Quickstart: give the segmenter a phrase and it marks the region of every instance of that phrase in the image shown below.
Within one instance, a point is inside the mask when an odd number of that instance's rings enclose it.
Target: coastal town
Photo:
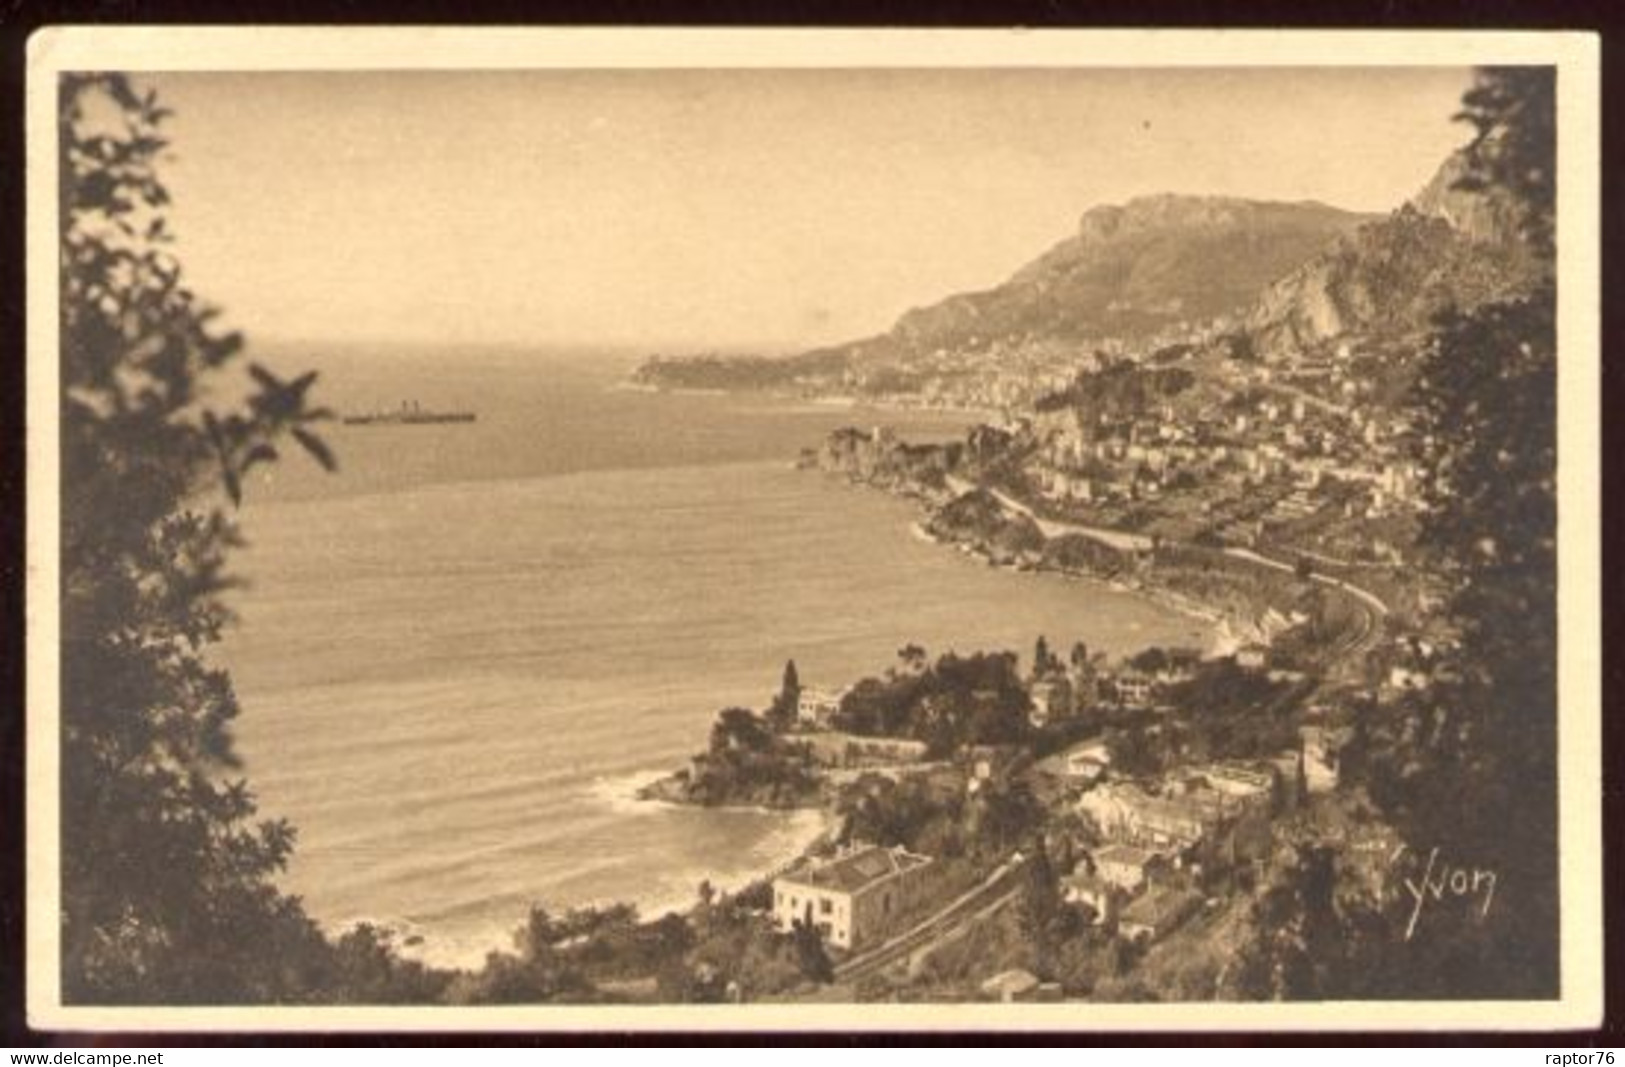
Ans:
[[[772,704],[760,714],[732,708],[719,718],[708,750],[644,795],[680,803],[820,805],[832,812],[835,829],[770,881],[738,891],[761,923],[782,935],[816,937],[828,966],[820,986],[764,991],[735,979],[722,992],[736,998],[783,995],[899,999],[1061,1000],[1118,997],[1146,981],[1241,994],[1246,977],[1227,967],[1245,935],[1250,903],[1300,840],[1333,832],[1356,854],[1379,856],[1391,845],[1384,829],[1340,776],[1343,763],[1357,757],[1351,705],[1318,702],[1316,680],[1272,665],[1266,648],[1251,645],[1218,657],[1193,648],[1152,648],[1116,661],[1076,644],[1063,661],[1040,639],[1027,669],[1010,653],[929,659],[924,649],[906,646],[886,674],[840,690],[801,684],[792,663]],[[1034,939],[1044,929],[1069,932],[1064,952]]]
[[[1417,401],[1446,311],[1495,304],[1538,284],[1539,271],[1503,218],[1456,187],[1463,163],[1454,156],[1424,192],[1385,217],[1355,216],[1318,206],[1159,196],[1085,214],[1078,235],[999,288],[908,313],[882,338],[778,359],[710,355],[652,358],[632,375],[637,388],[742,391],[863,409],[864,419],[802,449],[803,472],[911,501],[916,535],[983,565],[1075,582],[1080,614],[1096,588],[1131,592],[1202,623],[1201,646],[1092,649],[1064,634],[1032,635],[1033,648],[936,652],[905,642],[885,671],[867,678],[802,678],[792,657],[763,706],[720,708],[702,751],[636,793],[641,803],[818,814],[825,829],[796,858],[741,885],[701,882],[689,907],[654,918],[626,905],[532,912],[511,953],[493,952],[480,972],[422,972],[435,997],[454,1003],[560,1000],[615,1002],[1227,1001],[1299,998],[1405,973],[1417,945],[1449,962],[1452,940],[1522,919],[1497,868],[1447,855],[1419,834],[1420,748],[1447,736],[1437,697],[1461,686],[1462,624],[1445,606],[1455,578],[1427,561],[1423,532],[1440,504],[1433,417]],[[1067,272],[1132,266],[1149,242],[1168,241],[1199,266],[1247,250],[1228,275],[1187,268],[1156,298],[1116,299],[1092,317],[1122,328],[1076,330]],[[888,411],[951,407],[977,417],[959,437],[909,440],[886,424]]]
[[[662,1005],[755,1006],[669,1013],[684,1022],[918,1019],[905,1005],[950,1005],[949,1025],[1093,1024],[1102,1005],[1299,1002],[1331,1021],[1348,1004],[1552,1004],[1571,996],[1599,915],[1570,848],[1596,782],[1569,772],[1595,703],[1596,634],[1566,628],[1559,743],[1558,384],[1581,444],[1595,431],[1571,402],[1596,367],[1583,324],[1558,374],[1556,67],[1285,67],[915,68],[570,69],[328,72],[311,82],[194,72],[51,70],[58,126],[59,349],[40,454],[60,453],[59,543],[42,575],[58,689],[29,728],[46,768],[45,893],[29,896],[29,941],[50,1009],[376,1006],[539,1009],[455,1018],[568,1026],[543,1005],[607,1006],[637,1029]],[[180,98],[190,226],[222,227],[195,294],[174,261],[163,96]],[[286,333],[227,374],[246,342],[200,294],[223,286],[226,306]],[[242,162],[264,159],[257,206],[243,210]],[[263,149],[310,142],[314,170]]]
[[[1078,644],[1061,657],[1040,637],[1024,666],[1009,652],[938,658],[906,645],[888,674],[842,687],[803,685],[790,663],[781,692],[763,713],[731,708],[719,719],[707,751],[644,795],[684,803],[827,807],[839,828],[757,896],[777,932],[817,934],[842,995],[860,998],[1121,999],[1156,991],[1206,999],[1257,995],[1259,963],[1245,958],[1257,903],[1311,846],[1335,843],[1348,872],[1378,897],[1397,836],[1374,812],[1360,773],[1370,737],[1362,717],[1426,689],[1440,634],[1427,613],[1429,589],[1398,567],[1419,505],[1406,415],[1355,400],[1374,387],[1349,340],[1328,351],[1265,362],[1239,356],[1228,343],[1104,359],[1022,415],[975,427],[962,440],[915,445],[882,426],[841,430],[803,456],[803,467],[918,501],[924,535],[993,565],[1108,583],[1165,601],[1211,625],[1208,647],[1147,648],[1115,660]],[[1312,538],[1315,530],[1365,535],[1363,552]]]
[[[1442,308],[1499,300],[1530,285],[1529,264],[1481,205],[1457,189],[1462,160],[1452,157],[1425,191],[1386,217],[1312,217],[1335,233],[1325,251],[1269,283],[1252,303],[1202,316],[1182,298],[1107,308],[1124,327],[1115,333],[1033,328],[1070,262],[1094,264],[1136,227],[1257,225],[1251,207],[1165,196],[1085,216],[1075,245],[1061,245],[999,289],[907,313],[890,335],[779,361],[715,357],[651,360],[637,374],[643,386],[749,389],[869,408],[874,422],[837,431],[801,455],[801,468],[916,501],[921,535],[991,565],[1128,589],[1205,621],[1206,647],[1146,648],[1113,658],[1078,645],[1058,656],[1039,635],[1030,657],[1006,650],[937,657],[909,644],[883,677],[802,684],[793,662],[768,708],[724,710],[704,753],[642,795],[676,803],[824,808],[834,828],[791,866],[740,892],[735,905],[803,948],[802,980],[765,987],[736,972],[716,992],[735,999],[962,1000],[1258,999],[1287,995],[1318,925],[1380,925],[1409,905],[1408,942],[1427,908],[1484,919],[1494,905],[1495,872],[1459,869],[1460,893],[1423,896],[1438,856],[1413,852],[1376,797],[1394,791],[1390,753],[1410,743],[1433,687],[1451,685],[1460,632],[1440,607],[1451,591],[1438,570],[1419,565],[1419,532],[1440,492],[1421,463],[1434,444],[1415,398]],[[887,409],[950,408],[983,413],[960,439],[909,442],[884,424]]]

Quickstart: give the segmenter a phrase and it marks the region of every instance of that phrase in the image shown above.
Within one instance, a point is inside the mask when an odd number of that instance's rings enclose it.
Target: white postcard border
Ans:
[[[1594,1028],[1603,1012],[1600,435],[1600,42],[1595,34],[1566,32],[1197,30],[897,30],[336,28],[332,27],[53,27],[36,32],[28,48],[27,701],[27,1003],[29,1024],[39,1029],[118,1031],[286,1031],[1029,1030],[1548,1030]],[[1266,1004],[853,1005],[115,1008],[63,1005],[60,995],[58,787],[59,569],[56,80],[71,70],[259,71],[718,68],[956,68],[1486,65],[1551,64],[1558,67],[1559,437],[1559,744],[1561,895],[1561,996],[1553,1001],[1333,1002]]]

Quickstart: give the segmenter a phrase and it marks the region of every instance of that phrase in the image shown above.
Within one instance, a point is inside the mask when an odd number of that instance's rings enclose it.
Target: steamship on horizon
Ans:
[[[375,425],[413,425],[459,423],[471,423],[477,420],[474,412],[452,411],[443,412],[423,409],[416,401],[402,401],[400,407],[396,409],[346,415],[341,420],[343,424],[360,426]]]

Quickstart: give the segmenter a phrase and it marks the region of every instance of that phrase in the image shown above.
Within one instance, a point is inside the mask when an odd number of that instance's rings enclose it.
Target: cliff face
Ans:
[[[1082,218],[1076,232],[992,290],[957,295],[902,316],[879,349],[896,347],[907,351],[974,350],[996,339],[1048,337],[1079,340],[1111,336],[1136,340],[1180,321],[1195,322],[1244,308],[1261,287],[1311,257],[1339,235],[1352,231],[1365,217],[1316,203],[1274,203],[1225,198],[1160,195],[1090,210]]]
[[[1268,359],[1348,333],[1402,335],[1427,329],[1436,314],[1447,307],[1466,309],[1517,290],[1531,271],[1519,243],[1512,208],[1499,198],[1454,187],[1465,171],[1463,157],[1452,155],[1418,196],[1386,218],[1362,226],[1266,287],[1244,323],[1258,352]]]
[[[1442,218],[1426,216],[1407,205],[1388,219],[1367,226],[1266,288],[1246,322],[1258,352],[1268,357],[1344,334],[1374,328],[1401,333],[1425,327],[1434,313],[1455,299],[1481,271],[1472,245]]]
[[[1457,232],[1476,244],[1508,249],[1518,244],[1519,236],[1515,204],[1503,190],[1486,192],[1457,188],[1467,173],[1467,159],[1464,152],[1458,151],[1449,157],[1430,181],[1412,201],[1413,206],[1424,214],[1445,220]]]

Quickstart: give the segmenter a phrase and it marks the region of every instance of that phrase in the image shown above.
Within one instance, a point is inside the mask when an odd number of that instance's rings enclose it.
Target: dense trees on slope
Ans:
[[[1492,994],[1552,994],[1557,981],[1556,340],[1553,266],[1555,133],[1554,72],[1546,67],[1483,70],[1465,99],[1462,115],[1478,132],[1468,151],[1467,187],[1501,189],[1515,197],[1523,240],[1544,271],[1530,293],[1442,319],[1418,383],[1424,431],[1422,461],[1429,474],[1422,543],[1455,592],[1444,608],[1458,639],[1428,700],[1411,709],[1376,783],[1416,843],[1448,845],[1460,861],[1499,872],[1507,906],[1488,916],[1477,936],[1453,941],[1438,953],[1439,982],[1456,989],[1469,973]]]
[[[921,672],[861,680],[843,698],[833,725],[842,730],[863,735],[907,736],[928,742],[934,756],[948,755],[964,745],[1016,743],[1026,738],[1030,705],[1013,653],[977,653],[963,656],[949,652]]]
[[[215,327],[215,313],[184,285],[163,213],[169,197],[156,172],[166,112],[150,93],[141,97],[120,75],[67,75],[60,84],[61,420],[61,779],[63,996],[69,1001],[143,1002],[270,1001],[306,998],[326,961],[320,937],[296,902],[277,893],[269,878],[288,858],[294,831],[284,822],[258,819],[252,794],[239,777],[229,728],[238,708],[230,679],[203,655],[226,621],[227,554],[240,543],[226,503],[240,498],[245,473],[277,458],[277,445],[289,435],[328,467],[333,458],[309,425],[325,416],[306,399],[314,373],[286,382],[256,364],[248,367],[252,389],[240,407],[210,408],[203,391],[240,357],[242,339]]]

